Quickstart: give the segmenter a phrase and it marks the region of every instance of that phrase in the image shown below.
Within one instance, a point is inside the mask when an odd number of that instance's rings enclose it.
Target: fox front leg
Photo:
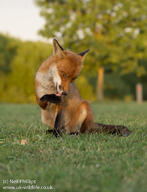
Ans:
[[[47,129],[46,134],[50,133],[54,133],[52,134],[56,137],[61,136],[61,130],[63,131],[64,126],[63,125],[63,113],[60,105],[58,105],[59,107],[57,115],[55,121],[54,125],[54,129],[52,130],[48,130]],[[43,96],[40,98],[41,103],[42,102],[46,102],[44,101],[57,104],[59,104],[61,103],[61,97],[59,96],[54,95],[56,94],[47,94]]]
[[[62,115],[62,111],[59,111],[56,117],[54,125],[53,134],[55,137],[61,136],[61,130],[60,130]]]
[[[57,137],[61,136],[63,131],[65,130],[63,130],[64,128],[63,123],[63,119],[62,121],[63,117],[62,114],[63,116],[62,111],[59,111],[56,117],[54,125],[54,129],[49,130],[51,129],[46,130],[46,134],[52,134],[56,137]]]
[[[53,135],[56,137],[61,136],[64,132],[65,134],[64,120],[64,111],[62,109],[61,105],[59,105],[59,109],[55,120],[53,132]]]

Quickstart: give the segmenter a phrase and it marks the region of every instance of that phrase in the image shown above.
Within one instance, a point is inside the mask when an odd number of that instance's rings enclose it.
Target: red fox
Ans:
[[[83,66],[83,61],[85,57],[89,50],[77,54],[71,51],[63,49],[55,38],[53,41],[53,55],[46,59],[41,65],[39,69],[36,74],[35,81],[36,99],[41,108],[41,118],[43,123],[47,125],[52,129],[47,132],[53,132],[54,136],[58,136],[64,133],[70,134],[89,133],[99,133],[104,132],[113,134],[117,133],[123,136],[129,136],[130,132],[127,127],[123,126],[107,125],[95,123],[93,119],[93,113],[91,109],[90,105],[87,101],[82,99],[76,86],[73,81],[78,77]]]

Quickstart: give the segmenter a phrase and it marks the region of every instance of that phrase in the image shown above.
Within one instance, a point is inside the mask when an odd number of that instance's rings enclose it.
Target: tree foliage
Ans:
[[[0,35],[0,72],[3,73],[1,72],[5,73],[9,73],[10,71],[10,67],[11,61],[16,53],[17,45],[17,40],[7,36],[5,36],[1,34]]]
[[[78,52],[84,49],[90,48],[91,53],[86,61],[93,64],[89,65],[86,65],[85,70],[96,70],[100,66],[104,66],[106,70],[111,68],[113,70],[119,70],[123,74],[131,72],[135,72],[139,76],[144,75],[146,71],[145,70],[144,66],[141,65],[139,61],[144,58],[147,52],[146,46],[147,44],[147,15],[146,17],[147,9],[147,4],[146,0],[127,0],[123,1],[119,0],[108,0],[106,1],[100,0],[36,0],[36,4],[40,7],[40,14],[45,20],[45,24],[39,33],[43,36],[47,38],[57,37],[61,42],[62,40],[66,47],[74,49]]]
[[[4,52],[1,52],[2,57],[6,59],[4,61],[3,59],[3,64],[7,70],[1,70],[1,74],[0,78],[1,82],[0,89],[0,100],[6,102],[22,102],[20,103],[27,102],[34,102],[35,100],[34,84],[34,80],[35,74],[40,65],[51,53],[51,47],[47,44],[39,42],[28,42],[30,41],[23,42],[19,40],[20,41],[11,38],[12,42],[11,41],[3,46]],[[14,48],[10,49],[9,48],[14,40],[15,42],[15,51],[12,49]],[[10,38],[3,36],[2,41],[2,43],[5,39],[6,43]],[[11,72],[7,73],[8,69]],[[8,52],[9,54],[6,53]],[[10,60],[8,59],[11,58]]]

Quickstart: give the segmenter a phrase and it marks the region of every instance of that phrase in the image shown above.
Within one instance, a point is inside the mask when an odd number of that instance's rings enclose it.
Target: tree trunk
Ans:
[[[103,91],[104,83],[104,68],[103,67],[99,67],[97,73],[97,100],[99,101],[103,101],[104,97],[104,92],[103,94],[104,90]]]
[[[137,83],[136,88],[136,99],[137,103],[142,103],[143,101],[143,87],[141,83]]]

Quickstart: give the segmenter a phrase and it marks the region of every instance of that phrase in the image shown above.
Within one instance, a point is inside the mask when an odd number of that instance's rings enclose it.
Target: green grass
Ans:
[[[95,116],[95,121],[102,123],[113,124],[122,124],[127,126],[133,133],[128,137],[120,137],[116,135],[106,135],[104,134],[96,135],[65,136],[57,139],[51,135],[45,135],[45,131],[47,127],[42,124],[40,118],[40,110],[38,106],[34,105],[0,104],[0,159],[1,191],[49,191],[47,190],[2,190],[2,186],[26,186],[29,184],[11,184],[8,179],[26,179],[37,180],[35,185],[42,186],[52,186],[56,191],[63,192],[126,192],[145,192],[147,188],[146,182],[147,178],[147,153],[145,153],[146,148],[147,120],[147,103],[139,105],[135,103],[107,103],[103,104],[94,104],[92,105]],[[26,139],[29,143],[25,145],[20,144],[22,139]],[[8,180],[8,184],[3,184],[3,180]]]

